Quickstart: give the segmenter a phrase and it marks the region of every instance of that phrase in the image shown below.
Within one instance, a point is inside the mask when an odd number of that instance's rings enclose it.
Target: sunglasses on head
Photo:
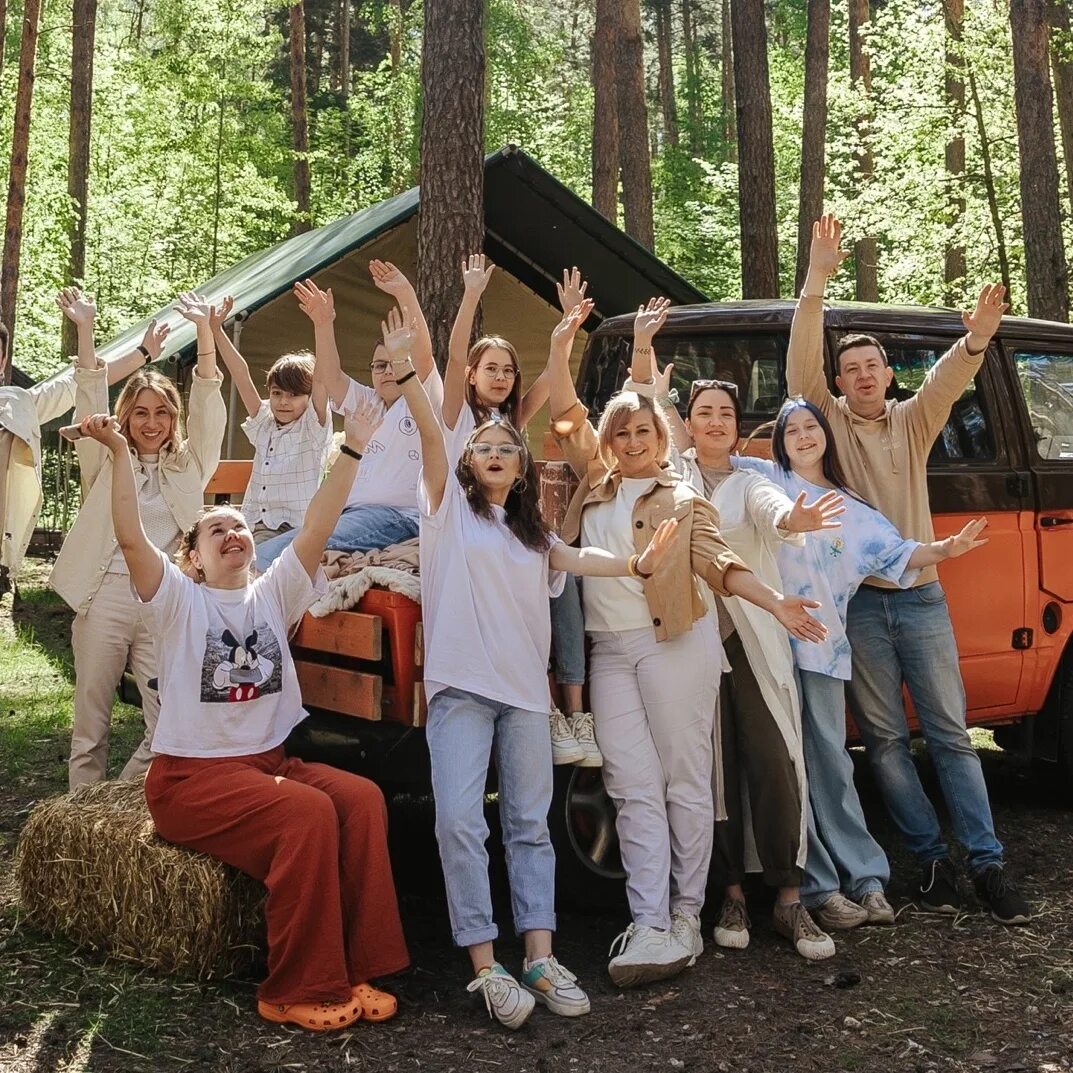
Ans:
[[[494,453],[504,458],[508,458],[520,456],[525,448],[517,444],[493,444],[481,442],[470,445],[470,450],[473,455],[482,458],[489,458]]]
[[[695,379],[691,384],[689,399],[690,403],[701,391],[712,389],[718,389],[726,392],[733,397],[737,398],[739,389],[737,384],[733,382],[717,379]]]

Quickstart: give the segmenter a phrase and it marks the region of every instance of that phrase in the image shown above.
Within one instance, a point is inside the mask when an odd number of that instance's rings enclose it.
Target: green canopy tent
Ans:
[[[586,328],[591,331],[604,317],[628,312],[653,295],[665,295],[677,304],[703,302],[707,298],[513,145],[489,155],[485,162],[485,251],[498,266],[484,300],[484,327],[512,340],[521,357],[525,383],[531,383],[546,361],[548,338],[560,316],[555,285],[566,266],[577,265],[588,280],[596,306]],[[281,353],[313,347],[312,327],[290,292],[295,281],[309,277],[334,292],[337,314],[336,329],[345,371],[368,383],[368,361],[390,298],[374,287],[366,266],[372,258],[393,261],[412,279],[416,278],[417,217],[421,188],[416,188],[252,255],[195,288],[210,297],[235,296],[237,343],[260,385],[269,366]],[[175,363],[181,379],[195,359],[195,328],[168,308],[154,314],[173,325],[161,361]],[[250,447],[237,428],[245,415],[234,392],[230,392],[230,421],[223,454],[228,457],[250,457]],[[126,330],[100,351],[107,359],[137,345],[149,319]],[[531,443],[539,450],[548,419],[541,413],[531,427]],[[580,332],[573,357],[578,360],[584,347],[585,334]]]

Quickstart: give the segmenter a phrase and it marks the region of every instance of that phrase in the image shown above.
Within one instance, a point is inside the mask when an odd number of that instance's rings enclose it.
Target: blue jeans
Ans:
[[[845,684],[841,679],[801,669],[803,744],[809,793],[808,850],[801,900],[807,908],[816,908],[840,890],[857,902],[869,891],[883,891],[890,876],[887,855],[869,833],[854,782],[854,765],[846,749]]]
[[[493,921],[486,844],[489,832],[484,813],[484,791],[493,744],[498,775],[499,806],[516,933],[555,928],[554,897],[555,858],[547,823],[553,788],[551,747],[547,712],[529,712],[460,689],[448,688],[436,694],[429,705],[426,731],[431,760],[437,836],[454,941],[458,946],[467,947],[495,939],[499,932]]]
[[[1003,848],[996,837],[982,768],[966,729],[965,697],[956,644],[943,590],[938,581],[907,590],[883,590],[863,586],[848,604],[847,634],[853,649],[853,678],[849,688],[850,703],[887,807],[910,849],[923,864],[949,856],[936,813],[927,797],[910,754],[909,737],[902,695],[903,680],[908,687],[957,837],[967,851],[970,872],[976,874],[992,863],[1002,863]]]
[[[561,685],[584,685],[586,677],[585,646],[585,633],[581,601],[577,577],[568,574],[562,595],[550,599],[552,640],[556,681]]]
[[[366,551],[383,548],[418,536],[418,510],[402,509],[384,505],[360,504],[343,510],[326,546],[327,550],[350,551]],[[266,540],[257,546],[257,569],[262,572],[293,542],[300,529],[293,529]]]

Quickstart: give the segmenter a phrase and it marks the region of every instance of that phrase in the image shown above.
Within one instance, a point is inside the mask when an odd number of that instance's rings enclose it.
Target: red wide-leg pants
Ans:
[[[386,805],[380,789],[371,781],[325,765],[288,758],[281,746],[261,754],[222,758],[190,758],[162,755],[154,758],[145,782],[146,801],[159,834],[167,840],[217,858],[263,882],[268,889],[266,908],[269,974],[258,990],[258,998],[272,1004],[345,1000],[352,985],[404,969],[410,963],[399,915],[388,850]]]

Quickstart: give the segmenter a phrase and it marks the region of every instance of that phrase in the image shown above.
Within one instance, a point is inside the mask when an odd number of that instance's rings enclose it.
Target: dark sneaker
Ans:
[[[1032,908],[1007,880],[1003,865],[993,864],[986,867],[974,877],[974,884],[977,897],[990,911],[992,918],[998,922],[1009,925],[1025,924],[1032,919]]]
[[[956,914],[964,911],[964,903],[958,886],[957,875],[949,858],[942,858],[931,861],[924,866],[917,902],[920,909],[929,912],[948,914]]]

